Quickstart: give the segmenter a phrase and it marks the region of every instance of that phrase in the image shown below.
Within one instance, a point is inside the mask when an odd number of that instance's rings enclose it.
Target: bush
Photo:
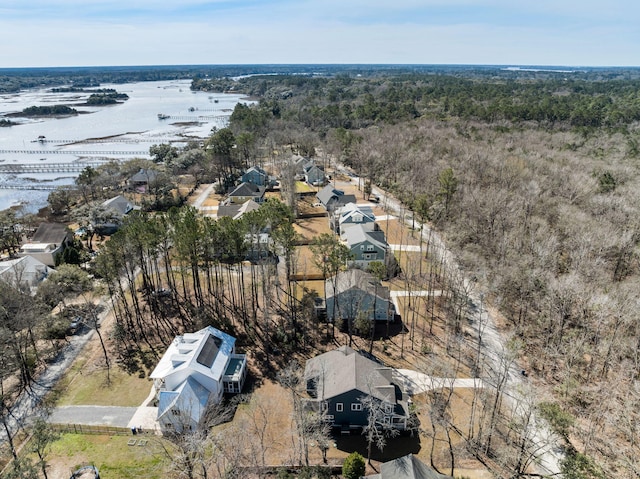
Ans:
[[[364,475],[365,471],[365,461],[362,455],[357,452],[353,452],[346,458],[343,464],[342,471],[342,475],[347,479],[358,479]]]

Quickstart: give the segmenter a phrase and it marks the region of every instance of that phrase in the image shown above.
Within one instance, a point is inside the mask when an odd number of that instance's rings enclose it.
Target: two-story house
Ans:
[[[246,355],[235,353],[235,338],[210,326],[199,331],[182,335],[175,338],[150,376],[154,383],[154,387],[157,395],[158,411],[157,419],[163,432],[178,432],[197,428],[210,402],[219,403],[224,393],[241,393],[247,373]]]
[[[31,256],[50,267],[55,267],[57,258],[63,253],[65,248],[71,244],[72,238],[72,233],[66,225],[57,223],[41,223],[30,240],[23,244],[20,249],[19,256]]]
[[[353,268],[341,272],[334,276],[327,279],[325,286],[327,293],[325,303],[327,319],[331,321],[338,318],[348,321],[353,321],[360,315],[375,321],[393,321],[395,317],[395,309],[390,297],[389,289],[381,284],[371,273],[357,268]]]
[[[336,349],[319,355],[306,362],[304,376],[309,397],[307,406],[324,412],[326,419],[332,427],[347,433],[353,430],[360,430],[369,424],[369,407],[376,408],[375,420],[377,427],[401,430],[405,430],[411,427],[409,404],[408,398],[393,380],[393,370],[360,354],[346,345]]]
[[[365,269],[373,262],[376,261],[385,264],[389,248],[386,242],[384,232],[379,230],[371,231],[367,230],[362,224],[358,225],[354,224],[343,232],[341,236],[351,252],[352,256],[348,263],[349,266],[354,266]]]
[[[228,196],[227,202],[234,204],[242,204],[249,200],[253,200],[257,203],[262,203],[264,200],[265,190],[266,190],[264,186],[258,186],[254,184],[244,182],[235,188]]]
[[[354,203],[349,203],[337,210],[331,219],[332,221],[331,228],[344,240],[346,231],[353,226],[362,226],[365,231],[376,231],[378,228],[375,222],[376,218],[371,207]]]

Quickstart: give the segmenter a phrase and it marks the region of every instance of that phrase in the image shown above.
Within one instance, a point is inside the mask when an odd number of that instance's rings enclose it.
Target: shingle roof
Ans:
[[[31,243],[50,244],[61,244],[66,239],[70,232],[66,225],[57,223],[41,223],[37,229],[34,235],[31,239]]]
[[[222,205],[218,206],[217,215],[218,218],[225,217],[230,217],[234,219],[238,219],[244,214],[254,210],[259,209],[260,205],[251,199],[241,204],[236,204]]]
[[[380,468],[380,473],[374,475],[364,476],[369,479],[445,479],[450,477],[438,473],[434,470],[427,466],[412,454],[407,455],[391,461],[383,463]]]
[[[102,205],[103,206],[111,209],[122,215],[126,215],[131,211],[139,208],[122,195],[118,195],[103,202]]]
[[[335,276],[326,280],[327,293],[332,296],[334,290],[333,286],[335,281],[335,293],[336,295],[353,288],[361,290],[384,300],[389,301],[390,297],[390,293],[388,288],[380,284],[372,274],[364,270],[357,268],[353,268],[340,272]]]
[[[396,402],[395,386],[391,382],[391,370],[363,356],[348,346],[343,346],[337,349],[325,353],[308,360],[305,369],[305,378],[310,379],[315,378],[319,399],[329,399],[355,389],[384,401],[394,403]]]
[[[259,197],[264,196],[265,188],[247,182],[243,182],[231,192],[228,196],[244,197],[251,196],[255,197]]]
[[[343,236],[349,247],[365,242],[368,242],[384,250],[388,248],[383,231],[368,231],[363,228],[362,225],[355,225],[350,227],[343,232]]]

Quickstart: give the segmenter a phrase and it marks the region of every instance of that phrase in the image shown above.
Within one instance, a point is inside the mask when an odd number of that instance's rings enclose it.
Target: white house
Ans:
[[[28,256],[18,258],[4,261],[0,261],[0,282],[4,282],[13,286],[19,289],[27,289],[34,295],[38,285],[54,270],[35,258]]]
[[[210,401],[216,403],[221,400],[223,393],[240,393],[247,374],[246,355],[235,354],[235,338],[210,326],[199,331],[177,336],[167,350],[150,376],[153,379],[158,401],[158,421],[163,432],[179,432],[196,428],[200,422]]]
[[[345,234],[348,229],[353,226],[361,226],[366,231],[376,231],[375,214],[370,206],[360,205],[353,203],[349,203],[336,211],[338,226],[337,232],[338,232],[343,240],[345,239]],[[336,225],[332,225],[335,229]]]
[[[32,238],[27,242],[22,245],[19,254],[21,256],[30,256],[51,267],[55,266],[56,259],[70,243],[72,235],[67,226],[63,224],[53,223],[41,223]]]

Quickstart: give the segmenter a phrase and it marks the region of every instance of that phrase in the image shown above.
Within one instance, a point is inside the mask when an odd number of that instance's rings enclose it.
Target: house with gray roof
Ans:
[[[72,233],[66,225],[57,223],[41,223],[38,227],[32,238],[22,245],[20,249],[19,255],[24,256],[28,255],[33,257],[50,267],[55,267],[58,256],[62,254],[65,248],[71,243]]]
[[[309,184],[313,186],[321,186],[325,184],[326,179],[324,170],[313,163],[308,166],[304,168],[304,175],[305,181]]]
[[[122,195],[118,195],[103,202],[100,206],[107,214],[99,214],[95,217],[100,220],[92,225],[95,231],[101,235],[110,235],[116,232],[121,226],[123,218],[132,211],[141,209],[140,207],[134,204]]]
[[[351,258],[348,262],[348,266],[354,266],[365,269],[374,261],[385,263],[389,247],[385,238],[384,232],[379,230],[371,231],[367,230],[365,226],[361,224],[355,224],[343,231],[342,237],[352,254]]]
[[[319,355],[306,361],[304,376],[309,397],[306,403],[307,407],[323,411],[327,420],[333,427],[345,432],[360,430],[369,424],[368,398],[372,399],[371,405],[377,409],[376,424],[382,428],[405,430],[411,427],[409,404],[408,398],[394,381],[392,369],[368,358],[346,345],[336,349]]]
[[[359,205],[355,203],[349,203],[335,211],[337,212],[332,216],[332,229],[344,239],[344,234],[349,227],[361,225],[366,231],[376,231],[377,227],[375,215],[372,208],[366,205]]]
[[[274,176],[270,176],[265,170],[258,166],[252,166],[251,168],[247,169],[241,178],[241,182],[246,183],[250,183],[257,186],[261,186],[267,188],[265,189],[270,189],[277,185],[277,180]]]
[[[330,183],[317,193],[316,197],[321,204],[328,212],[332,213],[341,207],[349,203],[356,203],[355,195],[345,195],[344,191],[336,189]]]
[[[452,477],[438,473],[430,467],[425,464],[412,454],[408,454],[394,460],[383,463],[380,467],[380,473],[372,475],[364,476],[367,479],[449,479]]]
[[[128,182],[130,187],[140,192],[145,192],[148,188],[149,184],[154,182],[157,178],[159,173],[155,170],[151,169],[146,169],[142,168],[130,178],[129,178]]]
[[[179,432],[196,428],[204,415],[210,402],[217,403],[221,400],[224,393],[241,393],[247,373],[246,355],[235,353],[235,338],[210,326],[199,331],[178,336],[174,339],[150,376],[154,383],[158,407],[157,419],[163,432]]]
[[[225,205],[219,205],[217,212],[217,218],[225,217],[229,217],[235,220],[239,219],[245,214],[251,211],[259,209],[260,205],[253,200],[251,199],[240,204],[238,203],[232,203]]]
[[[262,203],[264,200],[264,196],[266,188],[263,186],[259,186],[249,183],[244,182],[235,188],[232,192],[228,194],[227,204],[231,203],[240,204],[244,203],[249,200],[253,200],[257,203]]]
[[[4,282],[18,289],[30,292],[32,295],[36,293],[38,285],[54,270],[32,256],[25,256],[3,261],[0,261],[0,283]]]
[[[327,319],[331,321],[338,318],[348,321],[353,321],[360,315],[365,315],[365,317],[373,321],[393,321],[395,317],[395,309],[390,297],[390,289],[384,286],[370,273],[358,268],[353,268],[341,272],[334,276],[327,279],[325,286],[327,293],[325,302]]]

